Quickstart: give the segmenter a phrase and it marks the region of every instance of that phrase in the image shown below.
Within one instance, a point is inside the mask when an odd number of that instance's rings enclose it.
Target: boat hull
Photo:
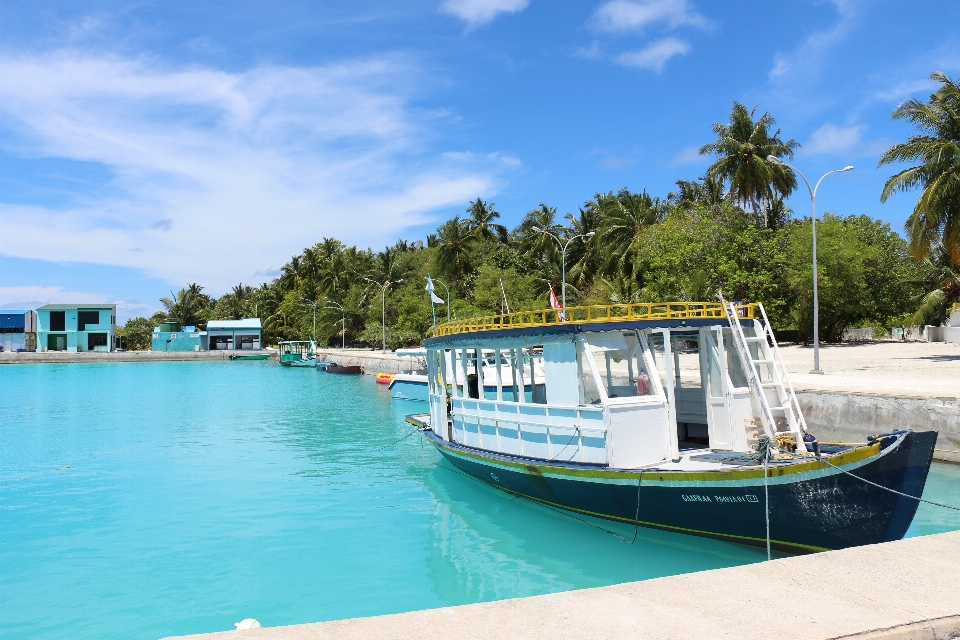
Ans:
[[[329,365],[324,369],[327,373],[336,374],[344,374],[351,375],[362,374],[363,370],[362,366],[354,365],[348,365],[344,366],[336,365]]]
[[[762,466],[723,471],[657,471],[616,470],[596,465],[561,464],[500,455],[447,442],[428,430],[426,435],[452,465],[488,484],[524,497],[577,512],[621,522],[761,546],[766,544],[766,506]],[[913,518],[919,502],[871,485],[816,460],[771,467],[768,479],[771,547],[795,554],[892,541],[903,537]],[[937,432],[897,432],[874,443],[830,458],[833,464],[869,481],[916,497],[922,494],[936,440]]]
[[[390,382],[389,388],[392,398],[399,399],[423,401],[428,401],[428,379],[426,375],[416,374],[396,374]]]
[[[314,367],[315,363],[314,359],[309,359],[292,360],[284,361],[280,361],[281,366],[296,367]]]

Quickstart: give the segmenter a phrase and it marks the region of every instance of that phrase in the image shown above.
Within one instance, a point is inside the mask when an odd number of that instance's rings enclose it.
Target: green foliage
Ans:
[[[163,300],[169,317],[202,327],[206,319],[258,317],[263,321],[265,343],[305,338],[314,332],[314,304],[316,308],[316,336],[319,343],[380,346],[385,325],[389,348],[415,344],[432,333],[434,320],[424,278],[430,273],[445,304],[435,305],[437,322],[505,312],[504,293],[511,311],[547,308],[551,287],[559,298],[565,269],[567,305],[659,301],[712,301],[721,291],[727,299],[763,302],[776,329],[797,329],[809,339],[812,333],[811,221],[792,219],[783,199],[797,186],[793,172],[767,161],[767,156],[790,158],[798,143],[782,139],[773,118],[735,103],[728,123],[712,127],[716,140],[700,150],[717,158],[706,174],[697,180],[677,180],[677,190],[663,198],[626,189],[595,194],[573,213],[563,214],[543,203],[527,212],[517,227],[507,232],[493,203],[478,198],[468,204],[465,214],[442,222],[423,242],[400,240],[379,252],[346,245],[335,238],[325,238],[291,258],[274,281],[255,287],[239,285],[216,301],[194,284]],[[906,243],[883,223],[863,216],[826,215],[818,225],[818,264],[821,338],[838,341],[845,327],[893,325],[905,321],[920,307],[917,319],[940,321],[960,296],[956,265],[946,248],[938,251],[928,229],[918,233],[928,245],[928,261],[922,264],[909,257]],[[913,105],[928,121],[903,110],[909,119],[942,134],[936,143],[924,138],[909,148],[891,148],[890,159],[920,158],[929,164],[928,149],[952,149],[952,116],[927,105]],[[932,203],[947,203],[946,195],[924,199],[923,211],[949,238],[955,216],[948,207],[931,219]],[[906,188],[922,184],[919,176],[954,176],[956,154],[934,172],[906,174],[889,188]],[[939,108],[954,103],[953,85],[944,77],[945,88],[935,96]],[[941,194],[954,193],[942,185]]]
[[[165,313],[158,313],[150,318],[139,317],[129,319],[123,326],[117,327],[116,334],[124,337],[124,345],[127,350],[149,350],[151,347],[153,329],[167,319]]]

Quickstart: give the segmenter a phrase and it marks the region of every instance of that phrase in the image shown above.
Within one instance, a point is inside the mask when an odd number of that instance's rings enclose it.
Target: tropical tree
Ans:
[[[598,194],[596,200],[603,217],[603,226],[599,238],[604,248],[606,267],[606,273],[611,276],[622,274],[633,279],[638,275],[635,257],[644,242],[644,231],[649,227],[663,221],[664,209],[659,199],[650,195],[645,190],[641,193],[631,193],[625,188],[616,193]]]
[[[473,260],[473,255],[477,240],[477,236],[471,232],[467,224],[457,216],[440,226],[437,231],[437,265],[442,272],[447,275],[458,285],[462,282],[464,277],[471,268]]]
[[[715,176],[706,175],[695,181],[677,180],[677,191],[671,192],[667,195],[666,201],[678,210],[685,211],[695,207],[702,207],[719,212],[728,199],[724,189],[723,181]]]
[[[913,323],[920,326],[926,325],[941,326],[954,308],[960,301],[960,271],[951,264],[952,260],[943,245],[938,243],[920,262],[921,277],[906,283],[920,287],[922,292],[913,299],[918,306],[912,318]]]
[[[207,294],[201,294],[203,287],[193,283],[175,293],[171,291],[171,296],[159,298],[165,309],[167,318],[178,321],[185,326],[196,326],[204,323],[203,312],[211,301]]]
[[[898,106],[891,116],[895,119],[905,120],[916,126],[922,133],[910,137],[906,142],[894,145],[881,155],[878,166],[899,162],[919,162],[887,179],[881,194],[881,201],[885,201],[896,192],[921,188],[921,194],[905,226],[913,255],[920,259],[927,256],[933,247],[942,246],[954,265],[960,265],[960,86],[942,72],[934,72],[929,78],[942,84],[925,103],[911,99]]]
[[[712,128],[717,140],[700,148],[700,155],[717,155],[717,160],[708,168],[707,176],[727,183],[733,200],[744,208],[752,211],[758,226],[769,227],[770,209],[775,196],[787,197],[796,186],[796,178],[789,168],[771,164],[767,159],[769,155],[779,158],[792,158],[794,149],[800,146],[794,139],[782,141],[779,128],[774,131],[775,121],[768,111],[754,121],[757,106],[750,110],[738,102],[734,101],[729,124],[715,123]]]
[[[465,220],[467,230],[481,239],[490,241],[505,242],[507,238],[507,230],[504,225],[493,222],[501,216],[494,208],[494,202],[485,202],[478,197],[475,201],[471,202],[467,210],[468,216]]]

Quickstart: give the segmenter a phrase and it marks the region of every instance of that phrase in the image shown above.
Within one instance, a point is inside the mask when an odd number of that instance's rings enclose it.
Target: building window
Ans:
[[[50,331],[65,331],[65,311],[50,311]]]
[[[88,350],[93,350],[97,347],[106,347],[108,343],[108,334],[104,333],[92,333],[88,335]]]
[[[99,311],[78,311],[78,331],[85,331],[88,324],[95,325],[99,325],[100,321],[99,315]]]

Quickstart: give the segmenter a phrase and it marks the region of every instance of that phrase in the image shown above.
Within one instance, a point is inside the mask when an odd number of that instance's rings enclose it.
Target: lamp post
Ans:
[[[536,231],[550,236],[556,241],[561,248],[562,252],[561,262],[562,278],[562,299],[561,306],[566,309],[565,294],[565,253],[569,245],[578,238],[589,238],[595,235],[595,232],[591,232],[574,236],[568,239],[566,243],[561,242],[559,237],[549,231],[533,226],[532,228]]]
[[[303,301],[304,303],[312,305],[313,309],[313,331],[312,340],[316,341],[316,302],[304,298]]]
[[[345,349],[345,312],[343,306],[339,303],[332,300],[326,299],[327,302],[333,303],[337,307],[327,306],[326,308],[334,309],[339,308],[342,313],[342,349]]]
[[[403,282],[403,278],[396,281],[386,281],[382,284],[371,279],[365,277],[364,280],[377,285],[381,287],[382,307],[382,343],[383,341],[382,352],[386,353],[385,318],[385,293],[386,289],[389,285]]]
[[[446,303],[447,308],[448,312],[448,323],[451,319],[451,313],[450,309],[451,305],[451,298],[449,289],[445,283],[441,280],[439,278],[435,278],[434,281],[438,282],[444,286],[447,294]]]
[[[851,171],[854,167],[849,165],[841,169],[828,171],[817,182],[812,189],[809,182],[801,171],[795,167],[784,162],[775,156],[769,155],[766,159],[774,165],[787,167],[800,175],[807,187],[811,197],[812,213],[812,252],[813,274],[813,294],[814,316],[813,320],[814,342],[814,368],[810,373],[819,374],[825,373],[820,369],[819,356],[819,320],[817,260],[816,225],[816,195],[820,185],[827,175]]]

